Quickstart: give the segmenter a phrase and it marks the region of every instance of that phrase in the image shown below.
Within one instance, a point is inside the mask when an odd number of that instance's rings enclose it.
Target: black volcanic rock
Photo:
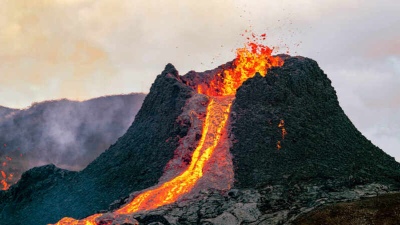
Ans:
[[[25,176],[5,193],[0,191],[0,221],[10,225],[17,224],[39,224],[54,223],[66,216],[77,218],[82,218],[101,210],[107,210],[109,206],[114,200],[127,196],[132,192],[144,189],[157,183],[167,162],[172,158],[180,137],[186,135],[185,131],[187,128],[176,122],[187,99],[191,97],[193,89],[185,85],[178,79],[176,70],[169,64],[163,74],[158,76],[145,100],[132,125],[122,137],[81,172],[66,174],[63,179],[57,179],[50,177],[46,181],[48,186],[44,187],[38,183],[27,181]],[[23,186],[33,190],[31,194],[33,196],[28,203],[20,203],[15,200],[19,192],[27,190],[16,190],[23,183],[30,182],[29,187]]]
[[[10,192],[13,199],[12,200],[19,203],[28,203],[34,200],[36,196],[46,193],[48,189],[51,189],[52,185],[58,180],[64,179],[64,177],[68,177],[76,173],[76,172],[61,169],[51,164],[31,169],[22,174],[20,182],[13,186]],[[40,190],[40,192],[37,191]]]
[[[319,208],[293,221],[293,225],[321,225],[319,224],[330,225],[345,224],[349,225],[372,224],[390,224],[395,225],[400,223],[400,214],[398,213],[400,210],[400,192],[395,194],[380,195],[367,199],[360,200],[348,203],[342,203],[334,204]]]
[[[272,68],[265,77],[258,75],[248,80],[238,89],[232,111],[232,131],[234,142],[232,149],[235,176],[235,186],[239,188],[252,187],[261,187],[273,184],[289,184],[293,185],[299,182],[309,182],[326,183],[330,180],[348,185],[364,184],[374,182],[380,182],[399,185],[400,179],[400,164],[369,141],[357,130],[345,114],[339,105],[336,94],[329,79],[313,60],[301,57],[286,57],[284,65],[278,68]],[[280,120],[284,120],[287,134],[283,140],[281,130],[278,126]],[[277,144],[280,140],[282,148],[278,151]]]

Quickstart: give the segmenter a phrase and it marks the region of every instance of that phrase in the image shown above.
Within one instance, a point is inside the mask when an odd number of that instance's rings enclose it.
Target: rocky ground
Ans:
[[[392,192],[391,186],[376,184],[360,185],[350,188],[342,188],[338,190],[328,190],[323,186],[297,185],[293,187],[286,187],[281,185],[269,186],[259,190],[251,189],[233,189],[224,193],[217,191],[204,191],[190,199],[184,199],[177,203],[159,208],[155,210],[131,215],[131,222],[125,224],[134,224],[135,219],[138,224],[176,225],[196,224],[211,225],[233,225],[294,224],[298,225],[302,224],[383,224],[368,222],[377,220],[391,214],[391,221],[398,221],[390,224],[398,224],[400,220],[399,213],[395,210],[400,208],[400,194],[387,194]],[[355,201],[351,203],[332,204],[339,202],[348,202]],[[348,218],[353,223],[345,223]],[[368,221],[363,223],[359,223],[360,220]],[[115,206],[122,203],[117,201]]]
[[[301,216],[292,223],[295,225],[318,225],[322,224],[329,225],[343,224],[354,225],[366,225],[375,224],[396,225],[400,224],[400,193],[395,193],[393,194],[388,194],[347,203],[342,203],[321,207],[311,212]]]

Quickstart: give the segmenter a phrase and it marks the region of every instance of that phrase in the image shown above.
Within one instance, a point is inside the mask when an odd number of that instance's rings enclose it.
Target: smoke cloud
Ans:
[[[80,170],[92,161],[125,133],[140,108],[145,96],[143,93],[102,97],[82,102],[65,100],[51,101],[36,103],[26,110],[13,110],[0,108],[0,127],[0,159],[6,161],[6,165],[1,165],[0,169],[9,174],[14,173],[13,181],[18,180],[22,172],[33,167],[48,164],[54,164],[59,167],[71,170]],[[7,155],[13,160],[6,160]]]

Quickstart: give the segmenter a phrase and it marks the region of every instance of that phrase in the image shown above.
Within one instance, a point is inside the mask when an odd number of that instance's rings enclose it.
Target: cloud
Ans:
[[[27,101],[20,96],[26,96],[30,98],[29,102],[51,98],[59,98],[67,96],[74,99],[79,99],[86,96],[86,84],[95,79],[101,79],[105,82],[109,81],[115,72],[115,70],[110,62],[108,54],[104,49],[94,42],[89,40],[82,32],[84,29],[74,17],[73,8],[63,7],[56,2],[44,0],[27,1],[17,0],[4,2],[0,18],[3,22],[0,26],[0,58],[1,62],[0,69],[0,82],[3,88],[0,92],[1,98],[18,105],[19,101]],[[14,89],[20,95],[15,99],[9,89]]]

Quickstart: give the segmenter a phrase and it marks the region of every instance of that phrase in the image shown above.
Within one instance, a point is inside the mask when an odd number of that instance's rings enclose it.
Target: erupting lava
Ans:
[[[8,189],[10,186],[11,181],[13,181],[14,175],[15,174],[11,173],[7,174],[5,171],[1,170],[0,171],[1,175],[0,180],[1,178],[0,183],[2,186],[1,190],[8,190]],[[1,163],[2,167],[6,167],[8,165],[8,161],[11,161],[12,159],[11,157],[7,156],[6,155],[6,159],[2,164]]]
[[[272,67],[282,66],[284,61],[280,58],[271,56],[273,50],[267,46],[260,44],[252,42],[248,42],[246,47],[237,49],[236,57],[233,63],[234,67],[233,69],[224,70],[223,74],[218,74],[210,83],[208,87],[206,84],[198,84],[198,93],[205,94],[209,96],[222,96],[235,95],[237,90],[242,84],[246,80],[253,77],[258,72],[263,76],[265,76],[268,69]]]
[[[271,56],[273,50],[264,45],[253,42],[248,42],[246,47],[238,49],[236,58],[233,63],[234,68],[226,70],[221,74],[217,74],[209,84],[197,84],[197,93],[209,96],[209,102],[206,112],[206,117],[203,124],[202,135],[197,147],[193,153],[191,161],[186,170],[178,176],[168,181],[147,190],[135,197],[132,201],[121,208],[113,212],[115,216],[134,213],[139,211],[155,209],[161,206],[173,203],[193,189],[198,181],[203,177],[204,166],[213,154],[221,138],[227,130],[223,129],[228,125],[228,120],[231,109],[231,105],[235,97],[236,91],[242,84],[243,82],[252,77],[258,72],[264,77],[269,68],[283,65],[283,60],[278,57]],[[92,225],[105,224],[102,219],[102,214],[96,214],[80,221],[69,218],[64,218],[57,223],[57,225]],[[265,40],[265,34],[260,36]],[[282,134],[284,139],[284,133],[283,127]]]

